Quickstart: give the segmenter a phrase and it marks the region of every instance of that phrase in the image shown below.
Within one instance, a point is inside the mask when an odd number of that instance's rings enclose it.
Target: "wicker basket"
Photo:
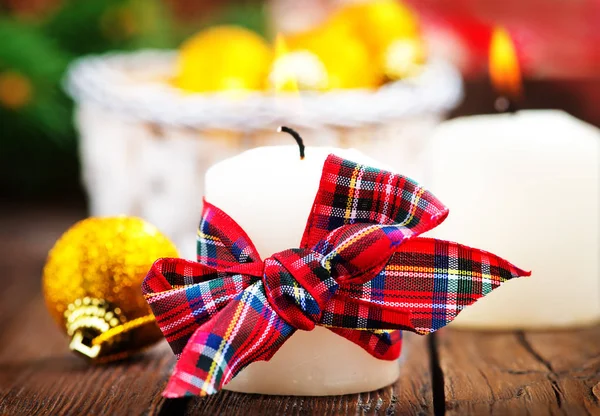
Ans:
[[[103,55],[84,58],[72,64],[66,80],[66,88],[77,103],[76,122],[80,132],[83,179],[88,192],[92,215],[137,215],[153,223],[171,237],[186,257],[193,256],[196,229],[203,192],[204,172],[211,164],[249,148],[262,145],[289,144],[289,136],[275,133],[276,127],[283,124],[296,128],[308,144],[356,148],[417,180],[421,175],[420,154],[432,129],[462,98],[462,85],[459,73],[446,62],[431,61],[418,77],[385,85],[377,90],[347,90],[322,93],[283,94],[249,93],[242,97],[223,94],[186,94],[168,84],[174,70],[175,52],[143,51],[136,53]]]

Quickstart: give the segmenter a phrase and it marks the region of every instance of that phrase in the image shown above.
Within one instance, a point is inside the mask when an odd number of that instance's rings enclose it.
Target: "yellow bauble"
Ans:
[[[97,361],[125,357],[161,339],[162,335],[141,292],[141,284],[153,262],[160,257],[177,257],[178,253],[174,245],[153,226],[138,218],[124,217],[90,218],[77,223],[61,236],[49,253],[42,277],[43,293],[50,313],[59,326],[71,337],[71,349]]]
[[[381,82],[381,78],[377,69],[372,63],[368,49],[363,41],[355,36],[343,26],[328,22],[324,25],[309,31],[289,36],[286,41],[291,53],[310,53],[322,63],[326,73],[326,79],[317,84],[319,88],[327,90],[334,89],[373,88],[378,86]]]
[[[257,90],[264,90],[272,59],[272,50],[262,37],[253,32],[243,28],[234,26],[218,26],[202,31],[189,39],[180,47],[177,72],[175,83],[178,87],[191,92],[203,92]]]
[[[351,4],[342,8],[331,17],[331,24],[345,28],[353,33],[367,44],[370,53],[375,63],[386,76],[393,79],[403,77],[411,74],[404,68],[413,65],[412,58],[416,59],[414,65],[420,65],[424,51],[420,35],[419,24],[416,15],[408,8],[396,0],[373,0],[375,1],[362,2]],[[413,51],[413,55],[409,55],[405,50],[399,53],[400,48],[414,47],[417,43],[420,51]],[[399,60],[398,56],[404,54],[409,62]],[[407,45],[399,46],[398,42],[407,42]],[[392,63],[400,65],[397,67],[389,68]],[[394,57],[390,58],[389,53],[395,53]]]

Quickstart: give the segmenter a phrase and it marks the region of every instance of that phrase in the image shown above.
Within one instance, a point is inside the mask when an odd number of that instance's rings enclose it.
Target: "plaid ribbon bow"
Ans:
[[[400,356],[401,329],[426,334],[437,330],[453,320],[461,310],[509,279],[529,274],[495,255],[447,241],[416,237],[441,223],[449,212],[431,193],[405,177],[357,164],[330,154],[325,163],[318,192],[299,248],[282,251],[262,261],[250,239],[237,223],[220,209],[205,201],[198,233],[198,262],[175,259],[159,259],[154,263],[143,284],[144,295],[155,315],[159,326],[179,359],[163,395],[169,397],[214,394],[253,361],[268,360],[297,329],[310,330],[316,325],[322,325],[358,344],[377,358],[391,360]]]

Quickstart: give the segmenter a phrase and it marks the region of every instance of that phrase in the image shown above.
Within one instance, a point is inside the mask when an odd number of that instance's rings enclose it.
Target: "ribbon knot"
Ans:
[[[357,344],[379,359],[394,360],[400,355],[401,329],[427,335],[449,323],[466,307],[510,279],[531,274],[490,253],[447,241],[418,237],[442,222],[448,214],[448,209],[430,193],[408,178],[358,164],[330,155],[325,162],[320,184],[299,248],[279,252],[263,261],[248,236],[234,220],[218,208],[205,201],[198,233],[198,262],[176,259],[160,259],[155,262],[142,285],[144,295],[156,317],[156,321],[179,360],[163,394],[167,397],[214,394],[253,361],[268,360],[297,329],[310,330],[319,324]]]
[[[326,268],[321,265],[323,255],[308,249],[290,249],[278,253],[265,260],[264,276],[263,280],[268,301],[279,316],[294,328],[311,331],[320,320],[324,308],[339,286]]]

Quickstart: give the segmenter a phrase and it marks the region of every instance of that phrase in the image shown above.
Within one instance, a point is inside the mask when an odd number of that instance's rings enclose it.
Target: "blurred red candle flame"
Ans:
[[[518,100],[522,94],[522,81],[520,67],[515,47],[509,33],[504,28],[498,27],[494,29],[491,37],[489,53],[489,72],[492,83],[498,93],[513,101]]]

